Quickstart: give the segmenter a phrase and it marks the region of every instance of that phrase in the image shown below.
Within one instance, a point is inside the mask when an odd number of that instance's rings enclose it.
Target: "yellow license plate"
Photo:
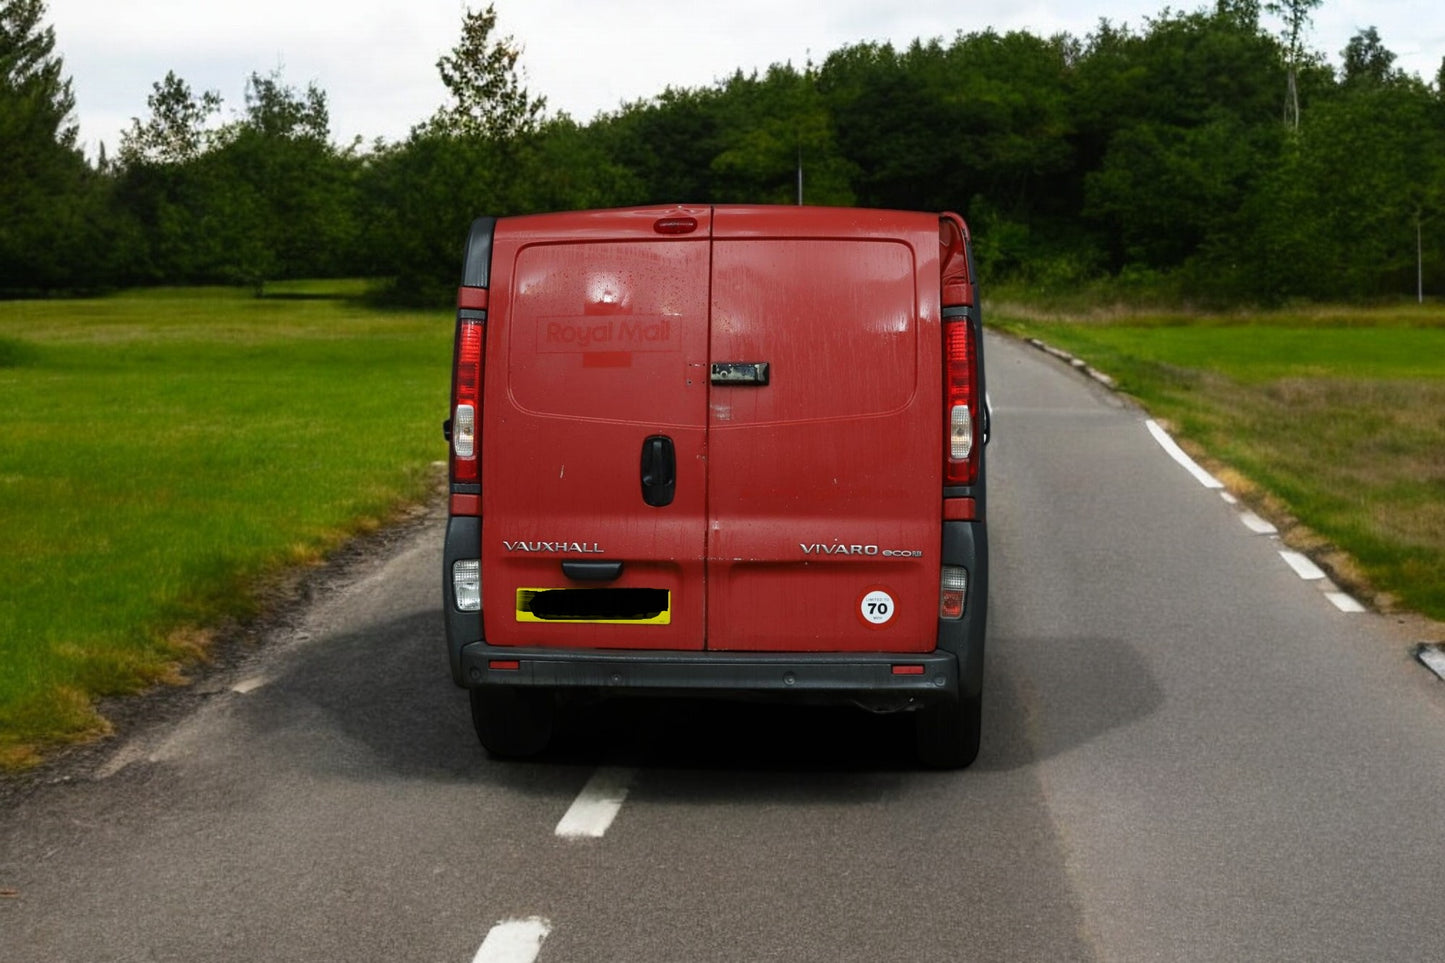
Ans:
[[[516,593],[516,622],[532,623],[670,625],[671,595],[669,590],[645,588],[517,588]]]

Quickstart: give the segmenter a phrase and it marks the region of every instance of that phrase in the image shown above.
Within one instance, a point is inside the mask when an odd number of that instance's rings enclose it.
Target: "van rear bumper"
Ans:
[[[960,698],[958,658],[946,651],[917,654],[893,653],[764,654],[756,653],[569,650],[499,647],[476,641],[461,648],[461,666],[466,686],[528,686],[561,689],[597,690],[603,694],[710,694],[728,697],[758,697],[807,702],[855,703],[880,711],[905,709],[928,702]]]

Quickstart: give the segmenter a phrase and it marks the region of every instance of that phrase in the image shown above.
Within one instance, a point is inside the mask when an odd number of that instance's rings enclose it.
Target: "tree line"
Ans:
[[[387,279],[392,297],[421,301],[446,299],[455,284],[459,246],[474,215],[678,202],[807,203],[960,211],[974,229],[982,273],[1048,290],[1090,284],[1223,302],[1375,298],[1445,288],[1445,69],[1430,82],[1400,70],[1372,27],[1351,38],[1337,69],[1303,42],[1316,0],[1222,0],[1193,12],[1164,11],[1135,28],[1103,21],[1085,38],[982,31],[908,45],[861,43],[834,50],[819,64],[782,64],[699,88],[671,88],[583,123],[547,108],[519,79],[517,43],[495,35],[495,10],[466,11],[458,44],[437,63],[451,98],[398,142],[338,146],[331,137],[326,92],[289,85],[280,73],[251,75],[242,110],[222,124],[220,98],[171,73],[153,85],[147,116],[135,119],[114,155],[88,161],[76,145],[73,96],[40,0],[0,0],[0,291],[12,296],[78,292],[141,284],[264,283],[299,277],[364,276]]]

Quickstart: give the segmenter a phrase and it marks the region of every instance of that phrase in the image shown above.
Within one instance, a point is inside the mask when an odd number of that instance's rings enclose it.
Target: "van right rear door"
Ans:
[[[930,651],[936,647],[941,536],[942,407],[938,219],[936,215],[832,209],[720,208],[714,211],[710,343],[712,364],[708,416],[708,649],[742,651]]]

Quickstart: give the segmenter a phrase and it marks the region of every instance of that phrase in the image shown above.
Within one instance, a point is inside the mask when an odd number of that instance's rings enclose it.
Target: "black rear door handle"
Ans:
[[[623,569],[623,563],[619,561],[590,561],[568,560],[561,563],[562,571],[567,578],[577,581],[612,581],[620,577]]]
[[[652,507],[664,507],[672,503],[675,494],[676,474],[675,447],[671,438],[664,435],[655,435],[647,437],[643,444],[641,460],[641,484],[644,501]]]

